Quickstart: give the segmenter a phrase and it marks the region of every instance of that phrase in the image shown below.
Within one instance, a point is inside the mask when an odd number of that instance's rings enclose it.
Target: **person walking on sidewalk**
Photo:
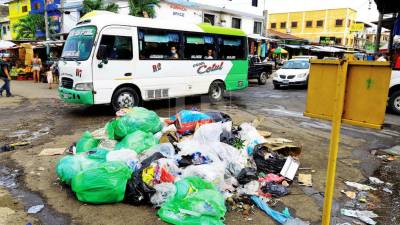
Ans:
[[[9,74],[8,62],[8,58],[4,58],[2,62],[0,64],[0,79],[4,81],[4,85],[0,88],[0,97],[1,95],[2,97],[4,89],[6,91],[6,95],[7,97],[11,97],[12,96],[10,90],[10,84],[11,78]]]
[[[41,59],[39,57],[37,53],[36,52],[34,59],[32,60],[32,64],[33,78],[35,83],[41,82],[40,81],[40,72],[42,65]]]

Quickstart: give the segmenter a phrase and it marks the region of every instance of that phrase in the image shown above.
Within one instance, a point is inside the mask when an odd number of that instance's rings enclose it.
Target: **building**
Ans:
[[[156,14],[156,18],[171,20],[182,20],[183,22],[196,23],[201,23],[205,22],[214,25],[226,27],[240,28],[248,34],[262,34],[264,27],[264,14],[265,0],[183,0],[162,0],[159,7],[155,7]],[[126,1],[119,1],[120,9],[120,13],[125,14],[129,14],[129,9]]]
[[[46,9],[49,20],[48,21],[50,34],[51,33],[53,34],[60,33],[61,29],[60,23],[61,21],[61,13],[58,9],[60,5],[60,0],[45,0],[46,2],[46,8],[45,10],[44,0],[31,0],[31,9],[30,14],[39,14],[44,16]],[[45,32],[41,31],[43,30],[38,30],[36,33],[36,37],[45,37]]]
[[[11,34],[10,25],[8,17],[8,6],[4,5],[0,5],[0,34],[1,40],[11,40]]]
[[[377,25],[367,22],[357,22],[364,25],[364,29],[360,31],[355,32],[354,39],[354,47],[360,49],[364,50],[368,53],[374,53],[376,39],[377,33]],[[385,45],[387,46],[389,39],[390,35],[390,31],[385,28],[382,28],[382,30],[380,40],[380,47],[384,47]]]
[[[272,13],[268,15],[268,28],[277,31],[291,34],[298,37],[306,39],[313,43],[342,45],[351,47],[354,43],[354,33],[350,33],[350,28],[356,19],[357,15],[357,11],[349,8],[340,8],[338,9],[331,9],[295,12]]]
[[[12,0],[6,3],[7,5],[8,3],[9,14],[8,18],[11,31],[11,39],[15,39],[17,35],[13,28],[14,24],[15,24],[22,18],[28,15],[30,10],[31,10],[31,5],[30,0]]]

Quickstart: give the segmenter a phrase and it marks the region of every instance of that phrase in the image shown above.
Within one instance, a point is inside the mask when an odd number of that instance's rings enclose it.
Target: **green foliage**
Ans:
[[[37,29],[43,31],[45,30],[45,27],[44,16],[39,14],[30,14],[25,17],[21,18],[13,27],[17,34],[16,39],[22,39],[27,38],[32,39],[36,39],[36,31]]]
[[[148,17],[153,18],[157,15],[155,15],[155,10],[154,8],[155,6],[160,7],[160,0],[128,0],[129,6],[129,14],[133,16],[142,17]]]
[[[82,6],[82,14],[85,14],[95,10],[102,10],[118,13],[118,5],[115,3],[111,3],[106,5],[103,0],[84,0]]]

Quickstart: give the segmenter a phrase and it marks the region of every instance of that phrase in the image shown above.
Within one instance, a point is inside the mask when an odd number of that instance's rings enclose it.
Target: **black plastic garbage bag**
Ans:
[[[260,188],[263,193],[268,193],[272,195],[274,197],[281,197],[286,195],[290,193],[289,192],[288,188],[282,185],[274,183],[275,182],[269,182]]]
[[[261,145],[256,145],[254,148],[253,158],[257,167],[258,172],[263,172],[267,174],[270,173],[275,173],[275,174],[279,173],[282,169],[285,163],[286,159],[287,158],[275,152],[269,152],[265,146]]]
[[[258,179],[257,174],[257,170],[255,168],[247,167],[242,169],[237,178],[237,180],[239,183],[240,184],[246,184],[253,180],[257,180]]]
[[[161,158],[165,158],[166,157],[162,154],[158,152],[157,152],[152,155],[141,162],[141,166],[138,170],[133,173],[132,177],[129,181],[128,179],[125,195],[124,201],[130,204],[137,205],[143,204],[145,203],[149,203],[152,195],[157,191],[153,188],[144,183],[142,179],[142,171],[148,167],[149,167],[151,163]]]

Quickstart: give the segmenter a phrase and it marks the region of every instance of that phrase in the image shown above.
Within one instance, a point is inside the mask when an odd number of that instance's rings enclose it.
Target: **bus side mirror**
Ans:
[[[107,64],[108,62],[108,60],[106,56],[107,46],[105,45],[100,45],[97,53],[97,59],[101,60],[101,61],[98,65],[99,68],[102,68],[103,66],[103,64]]]

